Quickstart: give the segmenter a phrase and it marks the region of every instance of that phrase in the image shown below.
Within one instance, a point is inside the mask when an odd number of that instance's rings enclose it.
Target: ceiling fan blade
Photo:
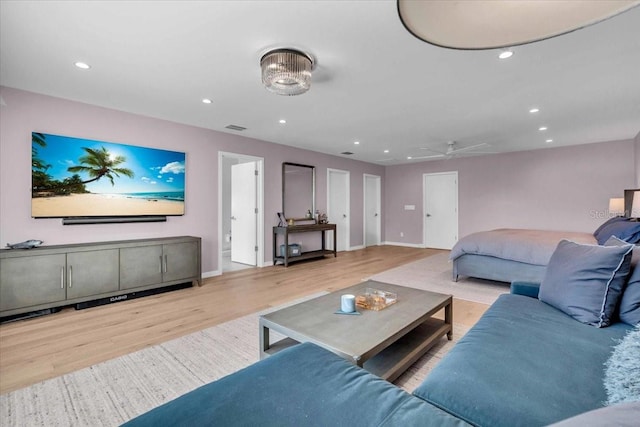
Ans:
[[[429,147],[419,147],[419,149],[424,150],[430,151],[433,152],[438,153],[443,156],[446,155],[446,152],[439,150],[433,149]]]
[[[438,155],[422,156],[412,156],[411,159],[413,160],[420,159],[439,158],[444,158],[448,156],[444,154],[436,154]]]
[[[487,146],[490,144],[484,143],[479,143],[481,144],[477,144],[470,146],[452,150],[447,154],[454,154],[470,150],[481,147]]]

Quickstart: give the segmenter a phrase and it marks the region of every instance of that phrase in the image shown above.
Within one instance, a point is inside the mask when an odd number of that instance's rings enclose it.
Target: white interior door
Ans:
[[[364,174],[364,247],[379,245],[381,240],[381,179],[379,176]]]
[[[337,243],[335,242],[337,251],[343,251],[348,250],[350,243],[350,175],[348,171],[332,169],[327,169],[327,215],[330,222],[336,224]],[[327,247],[333,249],[334,245],[332,233],[327,233]]]
[[[257,219],[257,167],[256,162],[248,162],[231,166],[231,261],[256,266]]]
[[[424,221],[423,226],[424,234],[423,238],[424,244],[427,248],[450,249],[457,243],[458,236],[458,175],[456,171],[450,172],[430,174],[424,174],[423,179],[423,189]]]

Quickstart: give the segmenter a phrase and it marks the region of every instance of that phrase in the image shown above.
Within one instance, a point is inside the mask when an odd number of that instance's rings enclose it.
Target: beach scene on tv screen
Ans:
[[[32,132],[32,218],[168,215],[183,215],[185,206],[185,153],[152,148]]]

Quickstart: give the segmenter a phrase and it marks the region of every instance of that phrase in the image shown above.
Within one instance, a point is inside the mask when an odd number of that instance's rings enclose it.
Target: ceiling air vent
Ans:
[[[343,155],[353,155],[353,152],[350,152],[346,151],[341,153]]]
[[[246,128],[241,126],[233,125],[227,125],[225,128],[232,130],[238,131],[242,131],[246,130]]]

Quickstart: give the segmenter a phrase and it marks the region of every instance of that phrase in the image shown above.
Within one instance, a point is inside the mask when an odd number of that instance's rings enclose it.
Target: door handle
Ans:
[[[347,218],[347,215],[345,214],[343,214],[343,218]]]
[[[237,218],[235,216],[231,216],[230,220],[231,219],[232,220],[236,220]]]
[[[375,212],[374,217],[377,217],[378,215],[378,213],[376,213]]]
[[[432,215],[428,213],[427,212],[426,217],[431,217]]]

